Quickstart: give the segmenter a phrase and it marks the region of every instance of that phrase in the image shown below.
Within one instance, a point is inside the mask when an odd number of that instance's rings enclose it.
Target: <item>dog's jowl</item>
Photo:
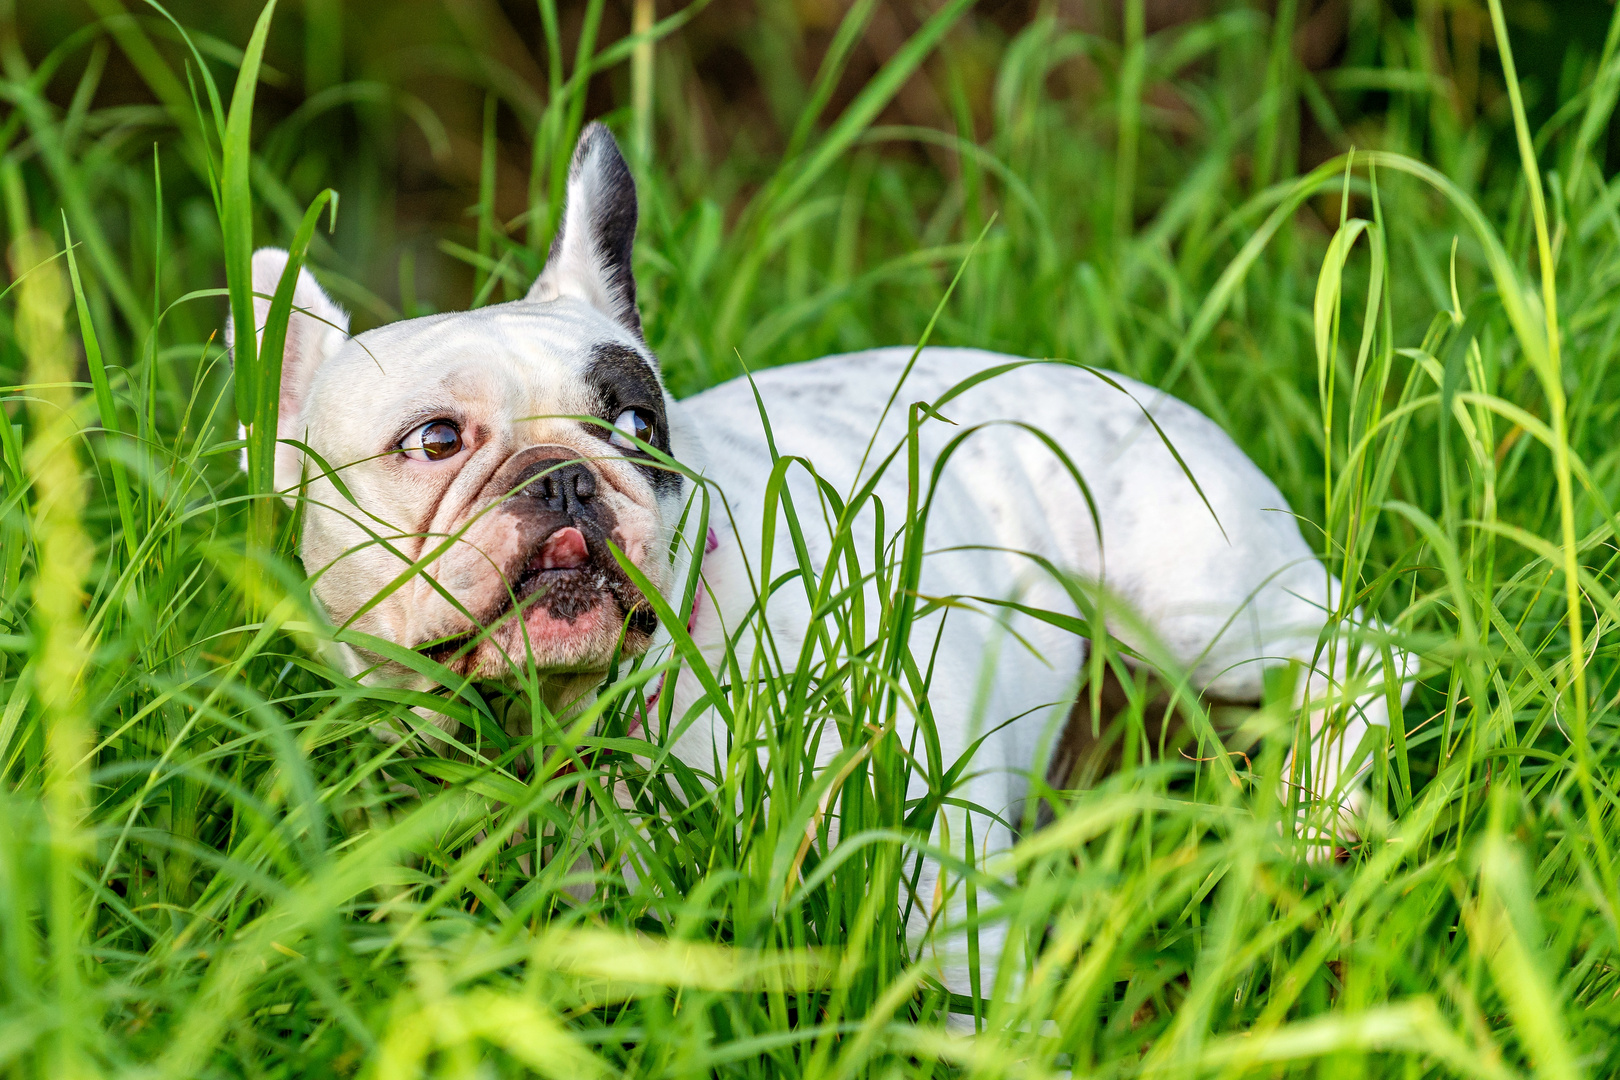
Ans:
[[[962,843],[964,805],[990,812],[972,823],[978,857],[1010,847],[1033,776],[1042,776],[1086,671],[1087,641],[1072,631],[1078,607],[1061,574],[1105,600],[1111,636],[1214,701],[1259,702],[1267,669],[1298,663],[1309,750],[1297,772],[1322,799],[1352,815],[1363,734],[1387,720],[1384,672],[1407,678],[1407,657],[1379,649],[1376,629],[1351,612],[1334,651],[1318,650],[1326,622],[1341,615],[1338,584],[1311,552],[1282,496],[1218,426],[1187,405],[1132,380],[1066,363],[1025,361],[964,348],[884,349],[769,370],[675,402],[642,335],[630,258],[637,214],[633,181],[607,129],[593,124],[580,139],[568,180],[565,212],[545,269],[525,299],[478,310],[413,319],[348,338],[346,318],[306,273],[299,282],[284,360],[278,435],[307,445],[319,460],[284,442],[277,454],[277,485],[308,494],[300,555],[332,620],[437,658],[457,674],[495,681],[534,672],[559,710],[591,693],[614,660],[668,647],[668,631],[613,549],[667,600],[715,669],[746,673],[761,632],[737,633],[755,616],[763,535],[774,535],[773,574],[797,564],[800,539],[818,571],[834,553],[836,520],[823,495],[874,485],[844,550],[882,552],[909,497],[905,443],[915,414],[918,472],[925,480],[955,440],[930,498],[919,597],[960,599],[930,606],[911,634],[944,762],[973,756],[934,824],[934,842]],[[702,773],[727,757],[730,735],[689,671],[667,686],[678,730],[644,732]],[[773,655],[795,656],[812,616],[804,587],[776,589],[765,609]],[[951,884],[928,862],[915,891],[911,929],[920,936],[961,911]],[[803,532],[764,519],[774,461],[802,458],[785,473]],[[960,936],[933,935],[946,983],[960,993],[970,986]],[[419,676],[352,648],[344,661],[369,680],[410,683]],[[287,256],[269,249],[254,256],[255,289],[272,294]],[[1001,940],[992,927],[978,931],[987,987]],[[1345,719],[1328,727],[1317,701],[1331,690]],[[424,570],[374,604],[410,564],[427,559]],[[710,527],[698,533],[700,488],[711,498]],[[702,578],[693,606],[682,611],[691,569]],[[842,749],[824,735],[816,753],[827,762]],[[916,772],[907,798],[923,799],[928,779]]]

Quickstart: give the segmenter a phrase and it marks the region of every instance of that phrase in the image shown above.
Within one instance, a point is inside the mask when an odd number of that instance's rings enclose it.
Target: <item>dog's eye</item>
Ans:
[[[629,436],[644,443],[651,443],[653,439],[653,419],[649,413],[642,409],[630,408],[622,411],[614,422],[614,429],[609,438],[611,444],[629,450],[639,449]]]
[[[440,460],[453,456],[461,450],[462,442],[459,428],[452,422],[440,419],[429,422],[413,430],[402,440],[400,447],[407,457],[417,460]]]

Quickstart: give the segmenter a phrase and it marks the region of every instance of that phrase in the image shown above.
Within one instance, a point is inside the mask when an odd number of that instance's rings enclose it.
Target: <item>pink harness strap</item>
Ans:
[[[719,538],[712,525],[707,532],[703,553],[699,557],[696,569],[699,574],[693,596],[692,606],[685,627],[690,635],[693,631],[704,599],[705,589],[701,575],[703,557],[715,551],[719,545]],[[633,736],[641,730],[645,716],[655,708],[663,688],[664,676],[661,675],[645,703],[645,709],[632,717],[626,732],[627,736]]]

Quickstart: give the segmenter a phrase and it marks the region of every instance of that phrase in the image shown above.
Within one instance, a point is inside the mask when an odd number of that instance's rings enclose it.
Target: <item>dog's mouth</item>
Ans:
[[[529,651],[544,662],[536,638],[565,634],[588,615],[594,627],[609,615],[623,626],[624,643],[639,652],[657,629],[657,615],[605,546],[605,538],[592,536],[574,524],[556,528],[515,570],[502,576],[510,585],[494,609],[475,620],[475,626],[453,636],[439,635],[416,646],[416,651],[447,667],[473,669],[473,655],[487,643],[501,646],[515,663]]]
[[[554,531],[530,558],[526,568],[525,581],[547,572],[576,570],[584,566],[590,558],[584,535],[576,526],[567,526]]]

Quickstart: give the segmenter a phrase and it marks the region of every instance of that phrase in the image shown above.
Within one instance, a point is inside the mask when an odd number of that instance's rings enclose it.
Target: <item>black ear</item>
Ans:
[[[547,264],[528,294],[529,300],[546,301],[568,296],[586,301],[640,337],[643,330],[636,304],[636,286],[630,261],[638,217],[635,184],[613,137],[604,125],[593,122],[582,132],[571,162],[561,225],[552,242]]]

